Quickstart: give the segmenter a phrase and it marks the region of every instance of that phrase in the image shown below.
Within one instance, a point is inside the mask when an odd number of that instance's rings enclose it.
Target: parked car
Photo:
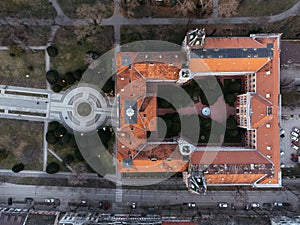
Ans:
[[[300,134],[300,132],[299,128],[295,127],[293,127],[292,130],[293,131],[299,134]]]
[[[32,202],[34,199],[30,197],[26,197],[25,200],[25,202]]]
[[[278,207],[282,207],[283,205],[283,203],[281,202],[274,202],[274,206]]]
[[[56,201],[55,200],[54,198],[46,198],[45,201],[45,203],[52,204]]]
[[[8,206],[9,205],[12,205],[13,202],[11,197],[9,197],[7,201]]]
[[[188,202],[188,207],[191,208],[195,208],[196,207],[196,203],[192,202],[190,202],[189,204]]]
[[[134,203],[131,203],[131,209],[136,209],[137,207],[137,206],[136,202],[132,202]]]
[[[271,208],[272,207],[271,203],[263,203],[262,206],[264,208]]]
[[[280,137],[283,138],[285,137],[285,132],[282,128],[280,131]]]
[[[235,203],[231,203],[231,208],[232,210],[236,210],[236,208],[234,204]]]
[[[291,153],[291,157],[298,160],[298,155],[293,153],[292,155]]]
[[[87,201],[85,200],[81,200],[80,202],[80,206],[87,206]]]
[[[287,207],[290,206],[291,206],[291,204],[287,202],[283,202],[282,205]]]
[[[219,202],[219,207],[222,208],[227,208],[228,207],[228,203],[222,202],[220,204]]]
[[[297,151],[299,148],[299,147],[293,144],[290,146],[295,150]]]
[[[245,210],[249,210],[250,209],[250,205],[251,204],[247,203],[244,208]]]
[[[299,147],[299,146],[298,142],[294,141],[292,141],[292,145],[293,144]]]
[[[295,158],[291,158],[291,162],[292,161],[297,163],[298,161],[299,160]]]
[[[297,137],[293,136],[291,136],[291,140],[298,142],[299,140]]]
[[[291,134],[292,135],[296,137],[300,136],[299,135],[298,133],[292,131]]]
[[[252,203],[251,204],[251,208],[259,208],[260,206],[260,204],[255,202],[254,202]]]

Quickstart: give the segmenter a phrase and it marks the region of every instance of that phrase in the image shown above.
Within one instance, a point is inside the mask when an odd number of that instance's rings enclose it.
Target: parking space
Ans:
[[[292,144],[292,136],[298,136],[296,135],[292,135],[291,133],[294,127],[299,128],[300,130],[300,115],[282,115],[281,127],[284,131],[284,137],[281,138],[281,162],[284,167],[292,167],[296,166],[297,163],[292,161],[291,158],[291,154],[298,154],[298,152],[295,146],[293,149]],[[298,143],[297,141],[293,143],[295,144],[299,144]],[[297,137],[293,138],[296,140],[295,138]]]

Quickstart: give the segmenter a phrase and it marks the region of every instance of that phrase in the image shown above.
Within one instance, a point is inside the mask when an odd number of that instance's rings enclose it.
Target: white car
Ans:
[[[293,131],[292,130],[291,135],[292,135],[296,137],[300,136],[299,135],[299,134]]]
[[[56,201],[52,198],[46,198],[45,201],[45,203],[54,203]]]
[[[219,207],[222,208],[227,208],[228,206],[228,204],[224,202],[220,202],[222,203],[219,203]]]
[[[291,146],[294,150],[298,150],[299,148],[299,147],[293,144]]]
[[[293,131],[299,134],[300,132],[300,131],[297,127],[293,127],[292,130]]]
[[[299,140],[297,137],[293,136],[291,136],[291,139],[294,141],[298,142]]]
[[[189,202],[191,203],[188,203],[188,207],[191,208],[195,208],[196,206],[197,205],[193,202]]]
[[[254,208],[259,208],[260,206],[260,204],[258,203],[251,203],[251,207]]]

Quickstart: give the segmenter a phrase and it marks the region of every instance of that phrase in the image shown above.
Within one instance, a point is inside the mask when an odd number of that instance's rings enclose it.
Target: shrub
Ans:
[[[46,47],[48,48],[46,49],[48,54],[50,57],[54,57],[58,55],[58,49],[57,48],[53,46],[48,46],[50,47]]]
[[[20,171],[24,170],[24,165],[21,163],[17,164],[16,165],[12,167],[12,171],[16,173],[20,172]]]
[[[64,158],[65,163],[68,164],[72,164],[70,163],[74,162],[75,159],[73,155],[71,154],[67,154]]]
[[[60,127],[60,123],[56,121],[53,121],[49,123],[48,126],[48,131],[53,131],[59,128]]]
[[[46,170],[47,173],[52,174],[57,173],[59,170],[60,169],[59,164],[55,163],[56,162],[51,162],[51,163],[47,165]]]
[[[58,138],[62,138],[67,132],[66,128],[62,126],[60,126],[60,127],[53,131],[54,136]]]
[[[73,74],[74,78],[78,81],[81,79],[82,75],[82,70],[79,69],[73,72]]]
[[[54,144],[58,143],[59,139],[55,136],[53,131],[48,131],[46,134],[46,140],[48,143],[53,145]]]
[[[62,90],[62,86],[61,86],[58,84],[53,84],[55,85],[51,85],[53,86],[51,87],[53,91],[57,93],[61,91]]]
[[[66,73],[64,77],[67,84],[69,85],[73,84],[76,80],[71,72],[67,72],[69,73]]]
[[[55,70],[51,70],[47,71],[46,75],[46,79],[50,84],[54,84],[58,81],[59,75],[57,71]]]

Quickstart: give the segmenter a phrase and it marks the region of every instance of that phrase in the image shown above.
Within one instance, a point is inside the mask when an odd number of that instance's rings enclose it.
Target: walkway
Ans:
[[[287,18],[294,16],[299,15],[300,11],[300,2],[297,2],[293,7],[289,9],[282,13],[276,15],[263,17],[224,17],[201,19],[177,18],[126,18],[120,14],[115,11],[112,17],[103,19],[99,25],[117,26],[118,25],[155,25],[188,24],[197,24],[201,25],[206,24],[254,24],[271,23],[281,21]],[[55,21],[48,19],[18,19],[9,17],[0,19],[0,25],[9,25],[13,26],[17,25],[38,26],[49,26],[53,25],[68,26],[76,26],[89,25],[93,24],[93,20],[83,19],[72,19],[65,16],[61,13],[59,9],[55,8],[59,12],[59,16],[56,17]],[[52,4],[57,1],[52,0]],[[115,0],[115,2],[120,2],[117,0]]]

